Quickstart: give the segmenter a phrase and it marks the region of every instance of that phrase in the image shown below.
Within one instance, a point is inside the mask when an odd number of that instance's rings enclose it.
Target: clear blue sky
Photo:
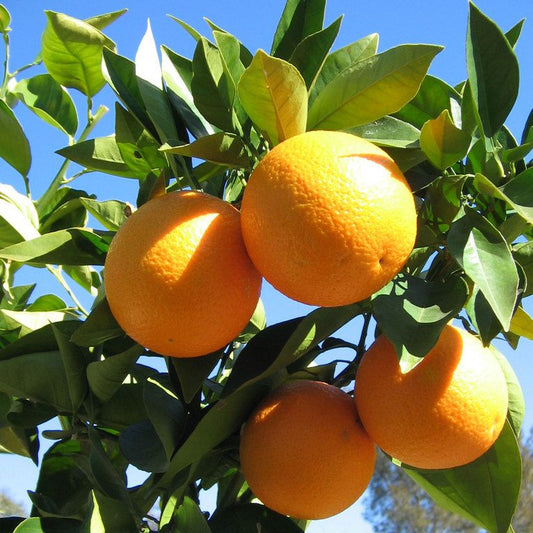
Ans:
[[[119,53],[133,59],[149,18],[157,44],[166,44],[178,53],[191,57],[194,41],[175,23],[165,15],[169,13],[184,20],[207,35],[208,29],[202,18],[206,17],[237,36],[252,52],[259,48],[269,49],[278,18],[283,8],[284,0],[270,0],[266,2],[243,2],[239,0],[177,0],[173,2],[158,0],[93,0],[89,1],[53,0],[0,0],[12,14],[11,53],[11,71],[35,59],[40,46],[39,41],[45,22],[44,10],[49,9],[82,18],[127,7],[129,12],[107,29],[106,33],[117,42]],[[403,43],[428,43],[444,45],[446,49],[436,57],[429,72],[453,85],[466,78],[465,44],[468,4],[466,0],[450,0],[446,1],[414,0],[403,2],[396,0],[376,0],[372,2],[351,0],[329,0],[326,18],[329,23],[344,13],[344,18],[336,48],[372,33],[380,34],[380,51]],[[519,138],[526,117],[533,105],[533,3],[529,0],[478,0],[477,6],[506,30],[525,17],[526,23],[516,51],[521,65],[521,87],[518,102],[507,123],[512,132]],[[65,138],[50,127],[43,126],[19,104],[17,112],[30,138],[33,152],[33,164],[30,176],[34,197],[38,197],[62,161],[52,153],[66,144]],[[7,489],[15,499],[28,501],[24,491],[34,488],[37,470],[30,461],[0,454],[0,489]],[[90,175],[74,183],[76,187],[96,193],[99,199],[118,198],[132,202],[135,197],[134,183],[120,178]],[[533,361],[530,341],[522,341],[518,351],[512,352],[501,345],[520,378],[528,407],[533,406]],[[364,533],[371,530],[360,518],[360,503],[333,519],[316,522],[309,528],[310,533],[358,531]],[[282,297],[267,287],[263,294],[269,322],[273,323],[302,313],[302,307]],[[22,181],[11,168],[0,161],[0,182],[9,183],[23,192]],[[94,135],[107,135],[113,131],[113,113],[109,112]],[[95,104],[104,103],[111,107],[114,98],[108,89],[95,97]],[[533,425],[533,416],[529,408],[526,414],[526,426]],[[26,75],[37,74],[37,70]]]

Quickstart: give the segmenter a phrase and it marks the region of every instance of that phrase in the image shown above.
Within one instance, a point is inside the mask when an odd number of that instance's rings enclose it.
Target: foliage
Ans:
[[[406,533],[431,532],[440,533],[476,533],[480,531],[479,527],[463,518],[439,507],[420,486],[401,469],[397,468],[384,454],[379,454],[374,475],[364,498],[365,509],[364,516],[372,525],[375,533],[393,533],[400,531]],[[532,500],[533,496],[533,429],[531,429],[527,440],[519,442],[523,468],[523,482],[513,523],[515,531],[530,531],[533,526]]]
[[[505,34],[472,3],[466,42],[468,79],[455,88],[427,73],[441,46],[409,44],[378,52],[375,33],[338,50],[333,47],[341,19],[323,28],[325,0],[288,0],[269,51],[250,52],[237,38],[210,22],[209,39],[179,19],[175,21],[197,41],[192,59],[162,46],[159,50],[148,27],[134,61],[117,53],[116,45],[103,31],[124,12],[107,13],[84,21],[48,10],[41,50],[35,62],[11,73],[7,60],[0,90],[0,155],[22,178],[22,191],[0,185],[0,449],[36,460],[41,438],[54,440],[42,461],[37,485],[31,493],[33,515],[15,531],[148,531],[150,509],[159,502],[159,531],[248,531],[252,522],[266,531],[299,531],[306,526],[275,514],[253,501],[238,468],[238,429],[264,394],[289,377],[311,376],[339,386],[350,386],[373,320],[393,340],[406,370],[430,349],[445,323],[456,316],[486,344],[499,335],[515,348],[521,337],[533,338],[533,321],[521,303],[531,293],[533,197],[530,152],[533,148],[532,117],[526,118],[521,138],[517,140],[504,124],[517,96],[519,67],[513,49],[520,34],[521,22]],[[107,307],[101,269],[111,238],[133,207],[122,200],[102,201],[71,185],[76,176],[97,171],[133,181],[138,187],[137,206],[166,189],[199,188],[238,205],[249,173],[269,148],[290,136],[314,128],[346,130],[369,139],[388,150],[406,174],[420,207],[417,245],[405,268],[392,282],[369,299],[343,307],[314,309],[307,315],[267,326],[261,306],[242,335],[220,352],[189,361],[165,359],[138,346],[123,334]],[[494,532],[508,531],[520,488],[518,435],[524,412],[519,382],[504,358],[499,356],[510,390],[509,424],[488,454],[463,469],[409,472],[439,504]],[[61,165],[40,198],[31,197],[32,146],[13,108],[19,102],[65,136]],[[36,284],[17,285],[19,269],[46,268],[70,294],[72,305],[53,293],[31,298]],[[94,106],[105,83],[115,92],[115,130],[110,136],[90,137],[107,108]],[[217,486],[217,510],[207,518],[198,507],[199,490]],[[361,338],[341,340],[334,334],[355,317],[361,317]],[[340,347],[354,350],[351,362],[329,361],[315,364],[317,357]],[[130,463],[149,473],[141,486],[128,486],[125,471]],[[0,4],[0,32],[9,58],[10,13]],[[85,96],[87,123],[79,126],[79,114],[73,91]],[[76,297],[77,289],[88,291],[93,303],[87,312]],[[57,416],[62,430],[43,432],[39,426]],[[43,62],[45,71],[31,77],[27,69]]]

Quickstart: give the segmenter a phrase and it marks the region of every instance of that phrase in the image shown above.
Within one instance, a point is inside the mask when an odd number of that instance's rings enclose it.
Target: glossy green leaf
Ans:
[[[527,339],[533,340],[533,318],[522,308],[524,307],[518,306],[511,320],[510,327],[509,331]]]
[[[339,32],[342,20],[342,15],[330,25],[324,29],[310,35],[303,39],[295,48],[288,61],[298,69],[305,81],[308,90],[312,88],[318,75]]]
[[[168,459],[171,458],[179,443],[182,439],[187,417],[187,412],[183,403],[172,391],[170,381],[167,374],[162,374],[149,378],[144,385],[144,400],[147,412],[150,420],[153,425],[166,453]]]
[[[5,6],[1,4],[0,5],[0,33],[7,33],[8,30],[9,32],[9,25],[11,21],[11,17],[9,12]]]
[[[70,412],[72,407],[67,379],[61,355],[58,350],[48,352],[37,352],[0,360],[0,390],[5,393],[50,405],[63,412]],[[44,374],[47,379],[41,379]]]
[[[0,322],[9,329],[18,329],[21,337],[33,331],[37,330],[51,323],[75,319],[76,315],[71,310],[32,311],[26,310],[22,311],[0,310]]]
[[[311,89],[309,99],[311,103],[323,89],[330,82],[345,69],[360,61],[376,54],[379,38],[378,34],[373,33],[329,54],[325,60]]]
[[[257,503],[250,503],[231,507],[220,512],[213,516],[209,521],[209,526],[213,533],[245,533],[254,529],[252,528],[260,528],[261,533],[302,533],[303,530],[292,520],[288,517],[279,514],[272,511],[265,506]]]
[[[516,45],[521,34],[525,20],[526,19],[522,19],[517,23],[509,30],[505,34],[506,37],[513,49]]]
[[[64,365],[73,412],[76,412],[81,406],[88,392],[88,383],[86,375],[87,360],[86,353],[78,346],[71,342],[67,336],[58,328],[52,325],[52,327]]]
[[[147,29],[138,48],[135,59],[135,70],[138,80],[138,85],[141,96],[146,107],[147,112],[159,135],[160,141],[165,142],[169,139],[174,139],[178,138],[178,133],[174,121],[169,101],[163,89],[161,66],[156,45],[151,29],[150,23],[148,21]]]
[[[468,277],[474,281],[483,293],[503,327],[507,332],[512,317],[517,296],[519,278],[509,246],[498,230],[486,219],[469,209],[464,215],[455,220],[451,226],[448,236],[448,247],[450,252],[462,267]]]
[[[49,517],[45,518],[33,517],[25,520],[18,525],[12,533],[80,533],[80,528],[78,520],[59,518],[53,518]]]
[[[164,155],[159,151],[160,143],[143,127],[132,113],[123,108],[120,104],[116,103],[115,108],[115,140],[122,158],[127,167],[141,180],[145,179],[151,172],[158,172],[162,169],[166,169],[169,165],[167,160]]]
[[[467,37],[467,70],[473,98],[480,116],[484,131],[487,136],[493,136],[503,124],[514,104],[518,94],[519,80],[519,68],[518,61],[509,41],[497,25],[470,2],[469,7],[469,19]]]
[[[78,127],[78,120],[76,108],[68,92],[56,81],[48,74],[42,74],[21,81],[15,86],[14,93],[25,104],[38,116],[46,122],[70,135],[74,135]]]
[[[487,299],[479,287],[475,286],[467,303],[465,309],[473,325],[477,331],[484,345],[487,346],[496,336],[502,332],[503,327]]]
[[[292,136],[305,132],[307,116],[307,91],[304,79],[295,67],[286,61],[270,56],[260,49],[255,55],[253,61],[242,76],[238,86],[238,92],[241,103],[249,116],[259,130],[266,134],[272,145],[276,144]]]
[[[34,238],[39,236],[38,226],[39,228],[38,214],[32,201],[26,196],[19,193],[10,185],[0,184],[0,249],[16,243]]]
[[[129,426],[122,431],[119,438],[119,445],[124,456],[131,465],[140,470],[147,472],[153,472],[162,473],[168,468],[169,462],[167,454],[152,423],[147,419]]]
[[[92,495],[93,509],[90,524],[90,533],[105,533],[108,531],[119,531],[122,533],[136,533],[139,531],[135,519],[123,503],[107,496],[98,491],[92,491]]]
[[[313,102],[309,111],[308,129],[346,129],[370,122],[397,111],[415,96],[432,60],[442,47],[430,45],[401,45],[358,62],[340,72],[335,78],[326,85]]]
[[[525,401],[521,386],[517,376],[508,359],[492,345],[489,348],[497,360],[501,367],[506,379],[509,400],[508,407],[508,414],[507,419],[517,438],[519,437],[523,422],[526,408]]]
[[[409,148],[413,148],[417,147],[420,136],[420,130],[408,123],[391,116],[387,116],[367,124],[348,129],[350,133],[364,138],[378,145],[386,147]]]
[[[81,165],[87,169],[94,170],[123,177],[132,178],[136,177],[135,172],[130,169],[123,159],[118,146],[114,135],[106,137],[100,137],[76,143],[72,146],[68,146],[57,151],[58,154]]]
[[[127,58],[117,54],[106,48],[103,52],[103,74],[107,82],[121,101],[137,118],[152,135],[156,135],[156,131],[146,111],[146,107],[142,98],[135,70],[135,63]]]
[[[403,371],[408,371],[414,361],[408,358],[409,354],[418,357],[424,356],[436,343],[444,326],[461,310],[468,296],[468,289],[464,281],[459,277],[448,277],[445,282],[437,281],[427,281],[421,278],[401,275],[394,280],[373,296],[372,301],[375,317],[379,327],[394,345],[399,357]]]
[[[275,32],[271,51],[271,55],[287,60],[292,54],[300,42],[308,36],[321,30],[323,25],[326,4],[326,0],[311,0],[307,1],[295,0],[288,0],[286,3]]]
[[[209,122],[224,131],[233,131],[234,127],[233,122],[232,104],[234,100],[235,90],[225,71],[221,53],[215,46],[206,39],[202,37],[198,42],[194,52],[192,65],[193,69],[193,75],[191,81],[191,90],[196,107]]]
[[[265,309],[262,300],[260,299],[248,324],[245,328],[237,338],[238,342],[247,342],[254,336],[261,331],[267,326],[267,322]]]
[[[104,47],[115,50],[115,43],[107,37],[91,24],[64,14],[51,11],[45,11],[48,22],[42,37],[42,53],[43,61],[49,73],[60,85],[77,89],[88,97],[92,97],[101,90],[105,83],[101,66]]]
[[[0,427],[0,453],[7,453],[19,455],[23,457],[31,458],[31,453],[29,447],[29,441],[25,429],[5,425],[4,427]]]
[[[26,263],[36,264],[77,265],[103,265],[110,240],[110,236],[101,235],[90,230],[81,228],[71,228],[71,229],[55,231],[27,241],[12,245],[0,250],[0,258]]]
[[[91,391],[104,403],[110,400],[110,399],[121,386],[126,378],[130,373],[135,363],[144,350],[141,346],[135,345],[125,351],[106,358],[100,361],[90,363],[87,367],[87,378]]]
[[[80,346],[89,347],[96,346],[108,340],[117,338],[125,335],[112,314],[106,299],[103,299],[96,304],[87,318],[73,334],[71,340]]]
[[[216,164],[238,168],[249,168],[250,162],[245,146],[241,138],[234,134],[221,132],[206,136],[201,137],[189,144],[174,144],[173,141],[162,146],[161,150],[169,153],[206,160]]]
[[[168,15],[171,19],[178,23],[194,40],[198,42],[202,39],[202,35],[196,30],[194,28],[184,21],[172,15]]]
[[[182,503],[178,508],[175,513],[174,525],[177,531],[185,533],[211,533],[211,530],[203,513],[196,502],[186,495]]]
[[[202,387],[206,379],[219,361],[221,356],[221,352],[214,352],[204,356],[192,358],[171,358],[171,363],[177,375],[181,389],[181,396],[186,403],[190,403]]]
[[[409,468],[404,469],[441,507],[456,513],[472,521],[479,526],[491,532],[507,532],[516,506],[520,487],[521,471],[521,464],[519,448],[510,424],[506,424],[500,436],[490,450],[473,462],[457,468],[445,470],[413,470]]]
[[[197,138],[214,133],[213,127],[209,124],[198,110],[194,102],[194,98],[191,91],[192,67],[192,62],[188,59],[181,56],[164,46],[162,48],[162,73],[167,89],[167,94],[172,105],[177,111],[183,119],[189,130],[195,138]]]
[[[116,200],[97,201],[97,200],[89,198],[81,198],[80,201],[85,208],[108,230],[115,231],[124,223],[128,215],[132,208],[126,203]]]
[[[0,157],[3,159],[23,176],[27,176],[31,165],[31,158],[30,145],[22,127],[7,103],[0,99]]]
[[[123,15],[127,12],[127,9],[122,9],[117,11],[105,13],[100,15],[98,15],[85,19],[85,22],[98,29],[102,30],[114,22]]]
[[[429,120],[437,118],[444,110],[448,110],[455,124],[461,124],[461,98],[457,90],[452,87],[442,80],[431,75],[427,75],[422,82],[418,92],[414,98],[395,114],[396,117],[412,124],[418,128],[421,128]]]
[[[451,166],[466,156],[471,140],[470,136],[459,128],[456,127],[447,109],[446,108],[437,118],[428,120],[422,128],[420,136],[420,146],[428,158],[438,169],[443,170]]]

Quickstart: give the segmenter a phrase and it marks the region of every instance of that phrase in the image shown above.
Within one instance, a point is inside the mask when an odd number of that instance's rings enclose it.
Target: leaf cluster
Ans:
[[[351,388],[357,365],[369,342],[371,324],[392,339],[405,372],[432,348],[445,324],[455,318],[487,345],[499,335],[515,348],[521,337],[533,339],[533,321],[521,302],[531,294],[533,198],[531,161],[533,114],[528,117],[519,141],[504,124],[518,94],[519,66],[514,51],[523,23],[505,33],[471,2],[466,40],[467,80],[455,87],[427,73],[441,46],[411,43],[378,52],[378,36],[372,33],[340,49],[334,49],[342,18],[324,27],[325,0],[287,0],[269,50],[249,51],[239,39],[208,20],[211,36],[206,37],[183,21],[172,17],[197,43],[190,59],[165,46],[157,47],[149,25],[133,60],[118,54],[115,43],[103,32],[124,10],[83,20],[49,10],[38,59],[16,71],[17,75],[41,61],[47,72],[17,81],[6,65],[0,93],[0,156],[23,177],[25,193],[0,184],[0,448],[35,460],[42,437],[55,441],[42,459],[37,487],[31,492],[32,516],[9,531],[149,531],[155,523],[150,509],[157,503],[159,531],[221,532],[243,530],[302,532],[306,525],[281,516],[256,503],[240,472],[238,458],[239,428],[264,394],[287,379],[316,379]],[[106,302],[101,269],[113,235],[135,207],[166,191],[185,188],[201,189],[238,206],[250,172],[269,149],[288,138],[312,129],[344,130],[366,138],[386,149],[405,173],[417,201],[419,220],[417,244],[402,273],[368,300],[343,307],[313,309],[306,315],[268,326],[261,304],[241,335],[222,350],[193,360],[165,359],[130,340],[115,321]],[[460,469],[432,472],[403,468],[439,504],[494,533],[508,531],[516,505],[521,478],[518,439],[524,408],[519,382],[502,354],[496,354],[508,380],[510,405],[507,425],[492,449],[477,461]],[[67,138],[57,152],[63,162],[43,194],[33,201],[30,188],[31,146],[13,108],[18,101]],[[98,172],[136,182],[136,206],[119,199],[103,201],[70,185],[77,176]],[[31,298],[36,284],[16,285],[16,274],[22,268],[47,269],[68,293],[70,304],[53,293]],[[90,137],[107,108],[93,104],[105,84],[114,92],[114,132],[106,137]],[[217,510],[208,518],[199,508],[199,492],[217,486]],[[148,473],[145,483],[129,487],[125,470],[130,464]],[[8,51],[10,13],[0,5],[0,30]],[[87,121],[81,128],[73,91],[85,96]],[[85,310],[70,283],[90,296],[91,309]],[[41,431],[41,424],[55,418],[62,429]],[[339,348],[350,355],[342,361],[328,353]],[[73,164],[82,170],[69,176]]]

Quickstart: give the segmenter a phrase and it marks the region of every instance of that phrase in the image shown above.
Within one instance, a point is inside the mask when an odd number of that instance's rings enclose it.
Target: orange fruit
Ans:
[[[363,357],[356,375],[355,400],[363,425],[376,444],[393,457],[411,466],[427,469],[445,469],[469,463],[485,453],[499,436],[505,421],[508,403],[506,380],[499,364],[488,348],[484,347],[478,338],[451,325],[446,325],[432,350],[410,372],[402,373],[396,352],[391,342],[383,335],[378,338]]]
[[[373,474],[376,453],[375,446],[360,424],[353,399],[337,387],[321,382],[302,380],[286,383],[274,391],[263,400],[243,427],[241,436],[240,455],[242,472],[251,490],[266,506],[280,513],[301,519],[321,519],[339,513],[354,503],[365,490]]]
[[[413,195],[402,173],[388,154],[368,141],[348,133],[333,131],[311,131],[290,138],[275,146],[259,163],[252,173],[244,192],[241,210],[241,221],[244,240],[250,257],[265,279],[281,292],[293,299],[310,305],[323,306],[339,306],[363,300],[384,286],[400,271],[414,247],[417,225],[417,217]]]
[[[134,212],[120,228],[110,245],[104,268],[106,294],[112,314],[127,334],[140,344],[159,354],[178,357],[192,357],[204,355],[223,347],[237,336],[247,324],[258,302],[262,279],[247,255],[240,229],[240,214],[232,205],[220,199],[201,192],[181,191],[165,194],[151,200]]]

